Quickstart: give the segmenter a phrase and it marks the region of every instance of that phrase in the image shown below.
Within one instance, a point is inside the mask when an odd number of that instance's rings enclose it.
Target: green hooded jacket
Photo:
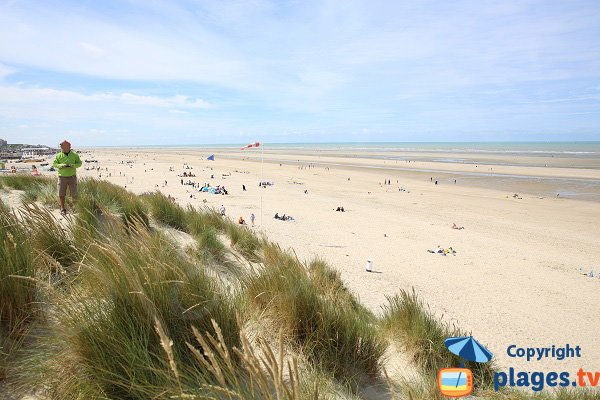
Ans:
[[[53,167],[57,169],[59,177],[70,177],[76,175],[76,168],[81,167],[82,163],[79,157],[75,151],[71,150],[66,154],[62,151],[56,154],[55,159],[54,157]]]

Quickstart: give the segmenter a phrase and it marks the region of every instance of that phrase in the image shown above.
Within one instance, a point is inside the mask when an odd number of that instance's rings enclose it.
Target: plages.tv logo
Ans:
[[[471,394],[473,390],[473,378],[472,371],[461,364],[460,368],[443,368],[438,371],[438,387],[441,393],[445,396],[455,398],[467,396]],[[488,362],[493,358],[493,354],[471,336],[466,337],[453,337],[447,338],[444,342],[449,351],[467,361],[479,362],[483,363]]]
[[[443,368],[438,371],[438,386],[442,394],[448,397],[462,397],[471,394],[473,390],[473,379],[471,370],[466,368]]]

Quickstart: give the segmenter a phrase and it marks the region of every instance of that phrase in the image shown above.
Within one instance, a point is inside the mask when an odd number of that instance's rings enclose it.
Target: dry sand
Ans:
[[[260,162],[260,151],[171,149],[90,149],[80,154],[82,159],[98,159],[101,171],[80,170],[80,176],[99,176],[138,193],[158,189],[175,197],[179,202],[202,206],[226,207],[228,216],[236,220],[241,214],[248,221],[252,211],[256,216],[256,228],[285,247],[293,247],[300,259],[323,258],[340,271],[345,282],[371,310],[378,313],[386,297],[414,287],[436,314],[468,331],[493,351],[501,367],[513,367],[529,371],[575,371],[580,367],[600,371],[600,279],[583,276],[577,271],[580,265],[600,273],[600,202],[555,197],[553,190],[560,191],[552,177],[559,177],[600,182],[599,160],[542,159],[510,156],[511,165],[460,164],[430,161],[423,153],[413,158],[416,162],[374,159],[372,152],[349,154],[332,150],[317,152],[281,150],[265,152],[265,163]],[[506,348],[512,344],[522,347],[561,346],[567,344],[581,347],[581,358],[558,361],[551,359],[528,362],[506,356]],[[200,193],[180,184],[180,179],[227,186],[229,196]],[[444,257],[426,252],[439,244],[443,247],[452,246],[458,254]],[[275,212],[292,215],[296,220],[285,222],[273,219]],[[366,259],[372,259],[377,273],[365,273]],[[499,163],[502,156],[481,156],[479,161]],[[262,169],[263,179],[276,183],[264,189],[258,187]],[[488,174],[497,174],[536,177],[522,180]],[[177,177],[184,171],[196,173],[196,178]],[[217,157],[214,163],[203,159],[214,151]],[[598,194],[598,186],[590,185],[591,199]],[[462,230],[450,229],[453,222],[466,228]],[[346,213],[334,212],[336,206],[344,206]],[[523,199],[512,198],[516,188]],[[183,163],[189,164],[194,170],[183,170]],[[391,179],[392,185],[382,185],[384,179]],[[430,182],[430,177],[441,182],[437,186]],[[311,162],[317,163],[312,169],[306,166]],[[129,159],[133,164],[119,164]],[[410,192],[398,191],[401,186]]]

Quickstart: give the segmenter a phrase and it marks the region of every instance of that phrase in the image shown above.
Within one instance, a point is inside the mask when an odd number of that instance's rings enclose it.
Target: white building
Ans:
[[[21,157],[22,159],[26,159],[45,158],[46,155],[50,153],[50,149],[47,147],[29,147],[21,149],[22,154]]]

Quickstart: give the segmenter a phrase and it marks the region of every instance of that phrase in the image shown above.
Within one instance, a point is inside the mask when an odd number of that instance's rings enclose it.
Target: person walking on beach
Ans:
[[[65,200],[67,188],[69,189],[74,205],[76,204],[77,198],[77,182],[76,169],[81,167],[82,163],[77,153],[71,149],[71,143],[65,139],[64,141],[60,143],[61,151],[55,155],[53,166],[58,172],[58,192],[60,209],[62,214],[66,214]]]
[[[251,213],[250,219],[253,226],[254,226],[255,222],[255,217],[254,213]]]

